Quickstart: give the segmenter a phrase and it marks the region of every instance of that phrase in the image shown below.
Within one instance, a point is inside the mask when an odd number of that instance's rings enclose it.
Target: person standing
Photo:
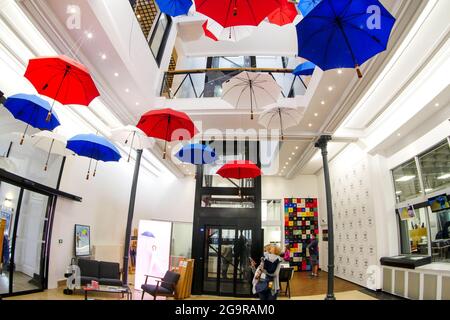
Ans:
[[[251,266],[255,271],[255,275],[253,281],[253,293],[258,295],[261,300],[276,300],[280,289],[279,276],[281,265],[282,258],[280,256],[281,252],[281,248],[273,244],[264,255],[265,256],[261,258],[261,262],[257,268],[254,260],[251,260]]]
[[[317,278],[318,274],[318,241],[314,234],[311,234],[311,240],[307,247],[307,249],[309,253],[312,271],[312,276]]]
[[[232,256],[233,258],[232,250],[231,246],[225,246],[223,247],[222,248],[222,263],[221,267],[222,277],[223,279],[227,279],[228,277],[228,272],[229,266],[232,262]]]

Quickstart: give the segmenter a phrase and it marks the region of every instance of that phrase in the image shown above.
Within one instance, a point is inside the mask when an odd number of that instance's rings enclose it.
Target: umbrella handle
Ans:
[[[52,111],[49,111],[46,118],[46,122],[50,122],[52,115]]]
[[[86,180],[89,180],[90,172],[89,170],[86,177]]]
[[[356,63],[355,68],[359,79],[362,79],[363,77],[362,71],[360,69],[359,65],[357,64]]]
[[[48,164],[46,164],[44,168],[44,171],[47,171],[48,169]]]
[[[20,145],[23,145],[27,131],[28,131],[29,125],[27,124],[26,128],[22,136],[20,143]]]

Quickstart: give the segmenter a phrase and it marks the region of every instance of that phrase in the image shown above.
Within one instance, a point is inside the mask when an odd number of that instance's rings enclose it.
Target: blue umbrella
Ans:
[[[30,125],[31,126],[38,129],[52,131],[61,124],[56,114],[52,114],[49,122],[46,121],[48,114],[51,109],[50,104],[45,100],[35,95],[23,94],[16,94],[6,99],[4,105],[16,119],[20,120],[28,124],[27,125],[20,144],[22,145],[27,131]]]
[[[141,234],[143,236],[154,238],[156,238],[153,233],[149,231],[146,231]]]
[[[182,15],[186,15],[189,11],[190,7],[193,5],[192,0],[156,0],[157,3],[160,10],[168,15],[174,17]]]
[[[91,159],[87,175],[87,180],[89,179],[90,169],[92,160],[100,161],[109,162],[116,161],[116,162],[120,160],[121,156],[119,151],[114,144],[113,144],[106,139],[100,136],[92,134],[82,134],[72,137],[67,143],[67,148],[72,151],[81,156],[87,157]],[[96,168],[95,168],[93,176],[96,176]]]
[[[382,5],[378,0],[323,0],[296,26],[298,40],[299,56],[313,62],[323,70],[327,70],[339,68],[356,68],[359,78],[363,78],[359,66],[382,51],[386,50],[391,32],[396,20]]]
[[[292,73],[293,74],[297,76],[303,76],[301,75],[307,76],[312,75],[316,67],[314,63],[309,62],[305,62],[301,64],[300,64],[296,67]]]
[[[202,144],[190,144],[185,146],[177,152],[176,157],[183,162],[189,163],[197,165],[209,164],[214,162],[217,158],[216,153],[212,148],[206,145]]]
[[[300,0],[298,7],[304,17],[308,15],[322,0]]]

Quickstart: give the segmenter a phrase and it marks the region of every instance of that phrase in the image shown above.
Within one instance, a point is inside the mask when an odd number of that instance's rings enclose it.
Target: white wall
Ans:
[[[265,175],[262,179],[262,199],[279,199],[299,197],[309,198],[317,198],[318,194],[318,188],[317,177],[313,175],[299,175],[292,179],[286,179],[282,177],[271,176],[267,177]]]

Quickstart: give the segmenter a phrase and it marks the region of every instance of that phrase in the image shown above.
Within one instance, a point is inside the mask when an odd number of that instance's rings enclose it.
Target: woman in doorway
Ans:
[[[256,262],[253,260],[251,260],[251,266],[255,273],[253,281],[253,293],[258,295],[261,300],[276,300],[280,289],[279,280],[279,273],[280,271],[282,258],[280,257],[281,251],[281,247],[274,245],[268,246],[268,252],[265,252],[258,267],[256,267]]]

